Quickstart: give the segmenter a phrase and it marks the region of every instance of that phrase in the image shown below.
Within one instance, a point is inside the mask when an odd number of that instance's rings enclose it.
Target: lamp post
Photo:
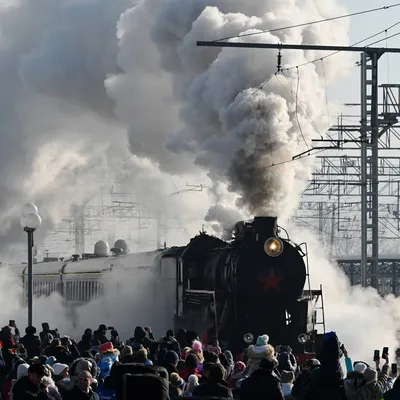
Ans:
[[[25,232],[27,232],[28,244],[28,326],[33,326],[33,256],[32,251],[34,244],[33,234],[35,230],[39,228],[42,222],[41,218],[35,205],[31,203],[27,203],[22,207],[21,212],[20,223]]]

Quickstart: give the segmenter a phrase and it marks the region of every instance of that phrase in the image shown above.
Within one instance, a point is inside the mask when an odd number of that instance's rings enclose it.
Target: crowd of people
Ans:
[[[271,346],[267,333],[258,337],[255,344],[248,347],[244,355],[244,361],[235,361],[230,349],[221,349],[215,337],[210,343],[202,342],[195,332],[178,331],[176,335],[170,329],[163,338],[156,340],[150,328],[136,327],[132,338],[123,343],[115,329],[101,324],[97,330],[86,329],[80,342],[51,329],[47,323],[42,324],[42,331],[37,336],[35,327],[28,326],[23,337],[13,323],[0,330],[0,378],[1,400],[121,400],[131,396],[138,399],[221,398],[239,398],[243,400],[254,400],[258,399],[279,400],[287,399],[298,400],[389,400],[400,399],[400,382],[397,378],[397,372],[390,368],[388,355],[384,354],[373,361],[374,366],[364,362],[352,361],[345,347],[334,332],[326,333],[320,351],[301,366],[289,346]]]

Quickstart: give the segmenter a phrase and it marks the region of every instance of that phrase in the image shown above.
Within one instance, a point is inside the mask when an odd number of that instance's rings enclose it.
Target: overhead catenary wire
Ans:
[[[298,114],[298,99],[300,80],[300,76],[298,68],[297,71],[297,84],[296,93],[295,110],[296,118],[298,125],[300,133],[305,144],[308,150],[309,149],[310,149],[308,144],[304,136],[301,126]]]
[[[341,52],[341,50],[338,50],[327,55],[304,63],[284,68],[282,68],[282,71],[288,71],[296,68],[301,67],[318,62],[318,61],[322,61],[328,58]],[[387,34],[388,31],[399,25],[400,25],[400,21],[391,26],[372,35],[359,41],[352,44],[348,47],[354,47],[366,41],[385,33]],[[373,45],[389,39],[396,36],[400,35],[400,32],[397,33],[392,35],[374,42],[368,44],[364,46],[365,48],[369,47]]]
[[[400,25],[400,21],[385,29],[378,32],[350,45],[350,47],[353,47],[364,42],[380,35],[384,33],[387,34],[385,38],[365,46],[366,47],[380,42],[385,41],[400,34],[400,32],[397,33],[388,37],[387,32],[397,26]],[[280,68],[282,72],[287,71],[314,63],[318,61],[322,61],[332,56],[341,52],[340,50],[331,53],[323,57],[318,58],[298,65],[292,66],[285,68]],[[252,93],[253,95],[264,88],[276,74],[275,72],[267,79]]]
[[[266,30],[261,30],[257,32],[253,32],[235,35],[214,40],[214,42],[224,41],[237,38],[246,37],[252,36],[265,33],[269,33],[279,31],[291,29],[300,27],[313,25],[326,22],[362,15],[379,11],[387,10],[392,8],[399,7],[400,3],[396,3],[380,7],[347,14],[342,15],[334,17],[326,18],[314,21],[313,21],[277,28]]]

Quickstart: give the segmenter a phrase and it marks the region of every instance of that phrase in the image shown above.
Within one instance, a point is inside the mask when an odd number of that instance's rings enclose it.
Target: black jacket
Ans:
[[[167,350],[165,351],[170,351],[170,350],[174,351],[179,355],[181,355],[181,349],[179,344],[176,340],[175,338],[170,338],[164,337],[162,342],[160,344],[160,350],[163,349]]]
[[[195,387],[193,394],[193,396],[206,397],[216,397],[229,398],[233,398],[233,396],[231,390],[221,383],[215,382],[209,380],[205,383]]]
[[[284,400],[284,396],[281,387],[279,379],[270,371],[259,369],[252,373],[252,375],[243,381],[240,388],[240,400],[256,400],[260,399],[277,400]]]
[[[51,399],[48,393],[44,392],[38,392],[38,387],[33,384],[28,377],[29,376],[24,376],[17,380],[12,390],[14,400],[49,400]]]
[[[27,351],[28,357],[29,359],[33,359],[35,357],[39,357],[40,355],[40,348],[41,342],[38,336],[31,334],[27,334],[19,341],[23,344]]]

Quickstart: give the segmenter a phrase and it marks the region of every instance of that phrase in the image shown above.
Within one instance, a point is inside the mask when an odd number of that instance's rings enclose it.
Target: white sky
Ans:
[[[350,30],[349,34],[351,44],[359,41],[378,32],[387,28],[400,20],[400,7],[391,9],[353,17],[350,18]],[[328,94],[330,101],[345,103],[359,101],[360,95],[359,83],[360,79],[360,72],[358,68],[354,68],[353,73],[349,76],[336,82],[330,86]],[[399,67],[400,59],[400,55],[393,54],[388,56],[384,55],[381,59],[379,66],[380,70],[379,79],[379,83],[400,83],[400,71]],[[349,13],[352,13],[368,9],[377,8],[396,3],[396,0],[339,0],[340,3],[347,7]],[[387,41],[389,47],[400,47],[400,35]],[[399,25],[388,31],[388,36],[400,32],[400,25]],[[354,53],[354,61],[358,61],[360,57],[359,53]],[[385,37],[384,34],[375,38],[371,39],[372,42]],[[386,47],[386,43],[382,42],[375,46]]]

